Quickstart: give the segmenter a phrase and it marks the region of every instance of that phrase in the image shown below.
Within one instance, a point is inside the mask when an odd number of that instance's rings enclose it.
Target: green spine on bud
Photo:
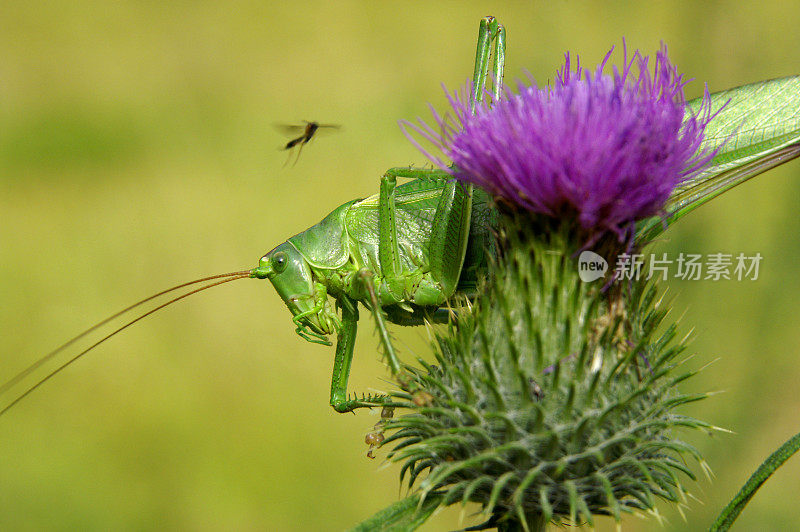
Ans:
[[[439,364],[409,370],[411,376],[395,399],[410,409],[386,421],[388,460],[404,463],[400,476],[427,499],[438,500],[440,506],[470,501],[481,504],[491,525],[509,529],[538,529],[548,522],[592,523],[594,515],[612,515],[618,520],[623,512],[652,510],[657,498],[678,502],[684,498],[683,476],[694,477],[681,458],[687,454],[704,464],[696,449],[676,438],[673,429],[680,427],[711,429],[707,424],[673,412],[678,407],[706,396],[680,392],[675,386],[693,373],[676,371],[684,343],[676,339],[676,326],[663,324],[668,309],[657,297],[656,286],[643,280],[604,285],[603,279],[590,284],[579,279],[577,258],[583,239],[566,222],[560,227],[535,215],[505,212],[500,223],[499,252],[490,277],[471,306],[466,300],[447,330],[436,335],[434,349]],[[595,243],[612,260],[615,246],[611,240]],[[414,400],[419,393],[429,394],[429,400],[417,405]]]

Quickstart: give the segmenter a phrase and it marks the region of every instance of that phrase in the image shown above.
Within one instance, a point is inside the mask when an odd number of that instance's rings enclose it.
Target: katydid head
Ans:
[[[270,280],[278,294],[292,313],[297,334],[310,342],[330,345],[325,336],[336,332],[339,318],[330,309],[325,292],[319,290],[319,283],[315,282],[314,276],[309,264],[298,250],[290,242],[285,242],[266,254],[261,258],[257,267],[252,270],[251,277]]]

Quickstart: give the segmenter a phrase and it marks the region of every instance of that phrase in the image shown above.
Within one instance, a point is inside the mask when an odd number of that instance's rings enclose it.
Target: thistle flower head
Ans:
[[[546,523],[593,524],[593,516],[653,510],[657,498],[679,503],[687,496],[683,477],[695,478],[684,462],[690,456],[704,464],[698,451],[675,436],[677,428],[709,430],[713,427],[675,410],[706,395],[685,393],[677,385],[693,374],[679,370],[683,347],[653,284],[638,279],[608,289],[583,282],[574,257],[590,238],[610,258],[633,239],[633,223],[661,212],[674,187],[697,172],[713,155],[700,150],[704,129],[712,117],[708,93],[696,115],[687,112],[683,92],[684,81],[661,48],[650,73],[648,59],[636,52],[611,74],[603,74],[611,54],[591,73],[567,58],[551,87],[524,86],[490,106],[473,104],[468,95],[450,96],[455,122],[433,113],[439,128],[411,126],[439,148],[454,164],[427,155],[457,178],[472,183],[494,196],[501,207],[489,223],[497,252],[487,252],[488,270],[472,299],[463,301],[447,331],[435,334],[436,367],[421,361],[422,369],[409,368],[393,398],[407,412],[383,422],[388,460],[403,463],[401,474],[417,492],[419,509],[472,501],[481,505],[490,525],[505,530],[543,530]]]
[[[427,155],[457,178],[476,185],[493,196],[501,208],[492,232],[499,252],[490,254],[488,273],[473,299],[465,302],[447,332],[435,335],[436,366],[426,364],[398,383],[401,389],[394,398],[410,412],[385,421],[389,460],[403,463],[402,475],[432,507],[467,501],[481,503],[489,525],[506,530],[542,530],[546,522],[591,524],[595,515],[621,516],[625,511],[652,511],[657,497],[679,503],[686,495],[683,476],[694,477],[683,461],[690,456],[703,463],[700,453],[674,436],[677,428],[711,429],[710,425],[675,412],[679,406],[703,398],[705,394],[686,394],[676,387],[692,373],[680,373],[679,354],[685,349],[673,326],[665,323],[667,309],[656,297],[657,289],[642,280],[608,290],[582,281],[574,258],[588,236],[611,259],[623,243],[632,244],[634,222],[660,213],[674,188],[697,171],[714,155],[700,150],[705,127],[712,118],[708,93],[696,114],[687,111],[683,94],[684,80],[661,48],[650,72],[649,59],[636,52],[610,74],[604,74],[611,52],[593,72],[571,62],[570,54],[550,87],[523,86],[490,105],[474,105],[469,95],[449,95],[455,121],[434,113],[438,129],[424,124],[411,127],[438,147],[454,164]]]
[[[611,231],[622,237],[634,221],[659,214],[674,187],[695,174],[714,154],[699,152],[704,129],[712,117],[708,92],[698,113],[693,115],[686,110],[683,89],[686,82],[668,58],[665,46],[656,55],[653,73],[649,69],[649,58],[636,51],[629,59],[625,51],[622,68],[613,67],[613,74],[604,74],[611,51],[594,71],[583,68],[577,57],[573,68],[569,53],[553,84],[542,88],[520,83],[517,94],[508,93],[492,106],[479,106],[472,114],[468,95],[448,95],[456,119],[455,123],[433,111],[438,130],[423,123],[419,126],[407,124],[438,147],[454,163],[451,168],[441,159],[426,153],[435,163],[450,170],[456,178],[481,186],[502,201],[551,217],[576,217],[582,229],[593,234]]]

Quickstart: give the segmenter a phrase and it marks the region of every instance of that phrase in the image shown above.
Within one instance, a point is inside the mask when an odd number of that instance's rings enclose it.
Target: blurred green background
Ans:
[[[182,281],[253,266],[262,253],[316,222],[340,203],[377,192],[378,176],[388,167],[426,162],[398,131],[397,120],[428,116],[427,103],[445,109],[441,83],[456,89],[471,73],[479,17],[493,13],[508,29],[507,82],[530,73],[542,83],[551,79],[566,50],[577,51],[589,66],[625,37],[629,46],[652,54],[663,39],[680,70],[694,79],[687,96],[699,96],[704,81],[715,91],[758,80],[800,73],[800,5],[760,0],[743,2],[440,2],[313,2],[308,5],[247,2],[4,2],[0,12],[0,320],[1,382],[80,330],[133,301]],[[86,357],[0,418],[0,529],[342,530],[398,498],[397,468],[366,459],[363,439],[379,414],[337,415],[327,406],[333,349],[310,344],[295,335],[286,309],[267,283],[247,279],[204,293],[143,321]],[[658,248],[667,252],[763,254],[760,277],[756,282],[670,282],[676,318],[683,314],[684,331],[695,328],[695,368],[717,360],[686,387],[726,391],[685,411],[735,432],[685,436],[705,453],[717,477],[696,482],[683,518],[664,504],[665,530],[703,530],[767,454],[800,429],[800,330],[797,326],[800,261],[800,163],[794,162],[734,190],[682,221]],[[769,481],[742,515],[739,530],[791,530],[800,522],[800,458],[793,459]],[[272,126],[306,119],[343,124],[342,131],[310,143],[295,167],[285,167],[284,139]],[[363,320],[351,382],[353,390],[376,390],[385,386],[370,322]],[[406,359],[425,350],[422,330],[401,331]],[[458,510],[438,514],[424,530],[456,529]],[[660,530],[656,521],[628,517],[624,530]]]

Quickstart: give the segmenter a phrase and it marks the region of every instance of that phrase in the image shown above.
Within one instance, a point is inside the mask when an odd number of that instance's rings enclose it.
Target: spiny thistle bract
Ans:
[[[484,287],[471,312],[464,311],[445,334],[436,335],[436,366],[424,364],[424,370],[411,370],[411,380],[395,398],[412,412],[387,421],[384,445],[394,444],[387,458],[403,464],[401,476],[443,505],[459,502],[478,502],[494,525],[507,521],[531,526],[538,521],[592,522],[592,515],[612,515],[618,519],[623,511],[652,509],[657,496],[678,503],[685,496],[679,473],[695,478],[680,456],[686,454],[703,463],[696,449],[674,438],[674,427],[710,428],[705,423],[674,413],[675,408],[705,395],[680,393],[674,386],[692,374],[674,371],[685,344],[676,340],[676,326],[663,324],[667,309],[657,297],[656,287],[638,283],[603,293],[601,284],[583,283],[565,232],[543,233],[518,225],[519,231],[504,233],[505,250],[493,268],[499,274]],[[426,405],[417,406],[420,391],[430,394]]]
[[[395,400],[411,411],[383,422],[390,461],[403,463],[401,474],[428,509],[461,501],[479,503],[487,517],[486,528],[541,530],[548,523],[592,524],[594,515],[620,516],[627,511],[653,511],[657,497],[679,503],[687,494],[682,480],[695,477],[683,460],[687,455],[704,464],[697,450],[676,438],[675,428],[712,428],[707,424],[675,412],[676,408],[706,395],[682,393],[676,386],[693,373],[677,371],[685,344],[677,338],[676,325],[664,322],[668,311],[654,283],[645,280],[582,282],[577,255],[588,246],[614,264],[618,255],[635,247],[634,222],[658,212],[676,185],[700,169],[713,154],[698,152],[710,114],[706,104],[696,116],[686,116],[682,80],[662,49],[657,56],[654,77],[647,72],[647,59],[637,54],[612,76],[602,75],[608,56],[592,76],[578,66],[572,76],[568,60],[552,88],[526,88],[470,115],[465,101],[450,100],[461,124],[456,129],[439,119],[441,134],[428,127],[416,128],[454,161],[453,175],[486,188],[496,199],[500,215],[496,230],[498,253],[474,302],[462,301],[454,323],[435,336],[434,349],[438,364],[409,369]],[[641,69],[637,80],[629,73],[635,61]]]

